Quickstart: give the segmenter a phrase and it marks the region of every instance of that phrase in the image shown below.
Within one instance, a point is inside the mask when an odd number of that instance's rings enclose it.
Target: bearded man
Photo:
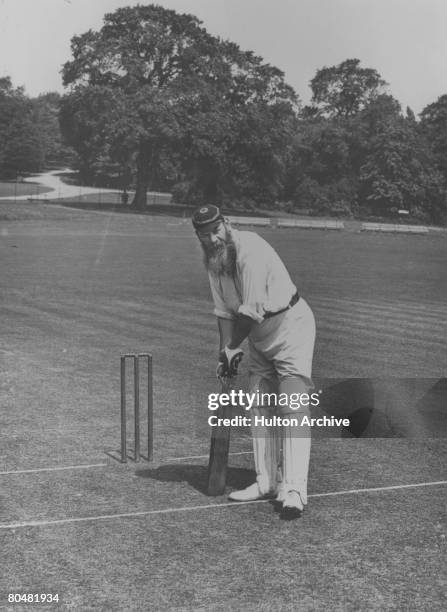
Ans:
[[[242,354],[241,343],[247,339],[249,348],[249,391],[259,397],[269,394],[289,398],[293,394],[309,394],[313,386],[311,378],[315,333],[315,322],[311,309],[299,294],[285,266],[273,248],[256,233],[234,230],[215,205],[207,205],[193,212],[192,221],[203,250],[205,266],[208,273],[220,338],[219,358],[216,372],[219,377],[230,377],[236,374]],[[282,504],[282,514],[285,519],[299,516],[307,501],[307,481],[311,443],[309,427],[291,425],[271,427],[253,426],[255,416],[270,416],[295,417],[294,422],[309,414],[308,404],[266,405],[261,401],[252,407],[252,433],[255,465],[257,477],[255,482],[244,490],[231,492],[229,499],[235,501],[249,501],[266,498],[274,498]]]

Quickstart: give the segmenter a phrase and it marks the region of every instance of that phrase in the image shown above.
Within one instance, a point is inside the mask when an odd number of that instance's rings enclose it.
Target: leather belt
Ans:
[[[274,312],[265,312],[264,315],[264,320],[272,317],[282,313],[290,309],[291,308],[299,301],[300,297],[297,291],[292,297],[288,305],[284,308],[278,311]]]

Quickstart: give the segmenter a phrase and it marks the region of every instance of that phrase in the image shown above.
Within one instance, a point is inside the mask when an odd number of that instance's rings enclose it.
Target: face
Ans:
[[[230,227],[224,222],[219,220],[196,231],[202,247],[204,255],[204,262],[207,269],[212,272],[218,275],[234,275],[236,266],[236,248],[231,233]]]
[[[205,252],[212,254],[214,254],[222,250],[228,242],[229,236],[229,232],[227,227],[223,221],[219,220],[208,225],[201,229],[196,231],[196,233],[200,241]]]

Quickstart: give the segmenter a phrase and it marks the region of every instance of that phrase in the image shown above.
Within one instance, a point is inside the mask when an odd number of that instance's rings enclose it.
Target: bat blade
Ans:
[[[210,451],[208,468],[207,493],[210,496],[217,496],[222,495],[225,491],[230,441],[230,435],[231,427],[221,425],[212,428]],[[216,412],[217,418],[231,418],[232,414],[231,406],[224,406],[220,405]],[[222,387],[222,392],[228,392],[228,382],[221,381]]]

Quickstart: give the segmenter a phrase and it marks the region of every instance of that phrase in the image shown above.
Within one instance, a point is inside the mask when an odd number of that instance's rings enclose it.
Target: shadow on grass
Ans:
[[[202,494],[207,496],[207,467],[194,465],[176,465],[172,464],[159,467],[155,469],[148,469],[136,472],[136,475],[142,478],[154,479],[163,482],[186,482]],[[256,476],[253,470],[243,468],[229,467],[227,473],[225,497],[231,490],[239,490],[245,488],[254,482]],[[291,521],[301,517],[301,512],[290,509],[285,512],[282,504],[274,499],[270,499],[269,504],[275,513],[281,521]]]
[[[207,494],[207,466],[170,464],[161,466],[154,469],[147,469],[136,472],[136,475],[142,478],[157,480],[163,482],[186,482],[202,494]],[[229,467],[227,473],[227,487],[231,489],[242,489],[253,483],[255,479],[255,473],[251,469],[233,467]]]

